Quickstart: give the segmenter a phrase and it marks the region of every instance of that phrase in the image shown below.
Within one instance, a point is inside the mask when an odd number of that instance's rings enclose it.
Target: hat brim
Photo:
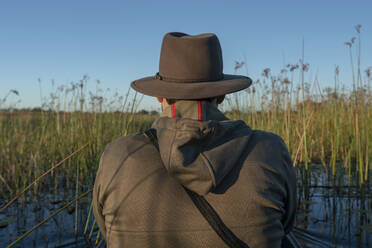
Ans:
[[[186,100],[210,98],[227,94],[239,91],[249,87],[252,83],[252,80],[248,77],[238,75],[224,74],[223,79],[218,81],[196,82],[190,83],[174,82],[170,82],[158,79],[154,77],[146,77],[132,82],[131,87],[135,90],[146,95],[171,99],[182,99]]]

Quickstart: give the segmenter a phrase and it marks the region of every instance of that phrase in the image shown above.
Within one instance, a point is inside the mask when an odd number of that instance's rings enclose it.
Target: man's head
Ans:
[[[250,86],[252,81],[248,77],[237,75],[223,74],[223,68],[222,53],[219,41],[215,34],[202,34],[193,36],[182,33],[169,33],[164,36],[161,51],[159,66],[159,71],[155,76],[143,78],[132,82],[131,87],[144,94],[161,98],[172,99],[195,100],[216,98],[216,103],[218,97],[244,89]]]

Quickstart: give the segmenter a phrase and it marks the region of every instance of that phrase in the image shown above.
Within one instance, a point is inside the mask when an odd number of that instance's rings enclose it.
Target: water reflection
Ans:
[[[294,232],[300,243],[305,247],[371,247],[371,224],[372,200],[371,187],[370,182],[361,187],[358,182],[358,175],[354,175],[346,176],[347,172],[343,173],[343,168],[338,168],[336,176],[331,176],[328,172],[327,168],[320,165],[313,165],[311,170],[307,171],[300,168],[298,169],[299,189],[299,203],[298,212],[296,217],[297,227]]]
[[[372,189],[370,181],[361,188],[358,182],[358,175],[347,176],[347,172],[340,168],[335,176],[331,176],[327,167],[319,165],[312,165],[308,171],[297,167],[298,185],[298,212],[296,218],[296,227],[293,232],[299,243],[304,247],[372,247],[371,236]],[[97,240],[98,229],[91,215],[87,224],[87,219],[90,207],[91,195],[80,200],[78,206],[77,235],[75,235],[75,205],[71,206],[54,217],[34,231],[26,238],[16,245],[18,247],[95,247],[102,245],[100,236]],[[29,193],[0,215],[0,241],[1,247],[8,245],[25,232],[60,208],[67,202],[76,197],[72,185],[70,191],[59,188],[41,193],[36,197]],[[80,192],[86,191],[90,187],[84,187]]]

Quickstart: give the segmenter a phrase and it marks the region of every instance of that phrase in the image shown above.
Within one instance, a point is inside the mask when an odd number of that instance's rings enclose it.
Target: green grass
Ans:
[[[306,169],[313,163],[321,163],[327,167],[332,175],[336,175],[336,164],[341,164],[347,169],[349,176],[353,173],[359,173],[359,183],[363,185],[368,178],[369,165],[372,159],[372,152],[369,148],[372,144],[372,109],[371,66],[364,71],[360,67],[360,55],[357,51],[357,62],[354,63],[352,52],[356,42],[360,44],[360,26],[357,30],[358,38],[346,43],[349,50],[353,74],[352,79],[352,88],[341,84],[338,79],[339,71],[337,66],[334,73],[334,88],[321,89],[316,77],[312,82],[307,80],[310,65],[306,63],[304,53],[298,64],[288,64],[279,72],[275,74],[268,68],[263,71],[261,78],[255,81],[251,87],[244,91],[233,95],[229,95],[223,106],[228,110],[227,115],[232,119],[242,119],[253,128],[274,132],[283,138],[288,147],[295,165],[304,164]],[[100,89],[101,82],[97,81],[95,92],[88,92],[89,77],[84,76],[79,82],[61,86],[53,90],[48,97],[41,96],[42,108],[31,110],[16,110],[6,99],[12,95],[19,95],[18,91],[10,90],[0,102],[0,187],[0,195],[5,196],[14,195],[55,164],[88,142],[88,147],[66,162],[49,176],[34,186],[33,192],[37,193],[44,184],[58,187],[58,177],[65,177],[68,188],[75,181],[88,185],[93,184],[100,156],[107,143],[121,136],[140,131],[149,128],[157,116],[137,109],[141,100],[139,95],[130,96],[129,91],[122,95],[118,93]],[[236,70],[244,64],[240,63]],[[354,66],[357,72],[355,77]]]
[[[100,155],[107,143],[121,136],[149,128],[157,115],[139,114],[128,112],[61,111],[53,109],[49,111],[0,111],[0,174],[3,180],[1,184],[1,193],[15,193],[30,183],[53,165],[86,143],[90,143],[88,147],[67,162],[53,173],[48,182],[42,182],[34,187],[35,193],[42,183],[53,184],[56,188],[58,183],[56,179],[60,175],[66,177],[67,183],[75,180],[76,172],[76,166],[79,165],[79,181],[89,183],[93,182]],[[347,169],[359,171],[361,184],[367,179],[368,166],[372,158],[372,150],[367,148],[372,144],[372,100],[371,89],[362,88],[357,92],[349,93],[332,91],[322,97],[320,101],[315,101],[317,96],[306,92],[305,101],[296,100],[297,90],[291,93],[281,89],[286,89],[292,85],[284,85],[279,82],[276,90],[281,93],[274,93],[270,103],[259,102],[262,96],[257,92],[244,92],[234,96],[230,96],[230,100],[235,97],[241,102],[249,100],[254,103],[244,110],[234,109],[226,114],[233,119],[242,119],[253,128],[274,132],[282,137],[288,146],[295,165],[309,163],[321,163],[325,165],[331,165],[333,174],[335,174],[336,164],[341,162]],[[253,87],[258,88],[257,82]]]
[[[1,195],[15,194],[34,180],[45,171],[83,145],[89,143],[87,147],[72,158],[67,161],[59,168],[52,172],[51,176],[37,184],[34,188],[35,194],[44,185],[52,185],[57,189],[58,183],[57,177],[61,176],[65,178],[67,184],[75,181],[77,166],[79,170],[79,181],[85,184],[92,184],[98,164],[99,158],[106,144],[121,136],[149,128],[156,116],[150,115],[123,113],[115,113],[59,112],[52,111],[44,112],[6,112],[0,112],[0,129],[2,134],[0,138],[0,174],[2,178],[0,189]]]

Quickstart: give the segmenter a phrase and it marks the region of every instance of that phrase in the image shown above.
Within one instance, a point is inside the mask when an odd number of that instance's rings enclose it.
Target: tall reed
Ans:
[[[366,68],[364,75],[360,64],[361,42],[360,32],[361,26],[356,26],[357,37],[345,43],[349,49],[352,74],[352,90],[346,85],[341,85],[339,81],[339,66],[334,71],[334,87],[321,89],[317,77],[308,80],[307,72],[311,65],[306,63],[304,53],[305,47],[303,43],[303,54],[298,63],[288,64],[276,74],[268,68],[264,69],[261,78],[255,80],[252,86],[243,92],[228,96],[224,107],[228,116],[234,119],[242,119],[253,128],[270,131],[282,136],[287,145],[295,165],[304,164],[307,170],[313,163],[322,163],[335,176],[338,164],[342,164],[348,175],[358,173],[361,186],[368,180],[368,172],[372,153],[369,147],[372,143],[372,110],[371,67]],[[89,91],[87,85],[92,83],[87,75],[80,80],[68,85],[57,86],[47,97],[42,95],[43,82],[39,81],[42,105],[39,109],[20,110],[13,107],[22,93],[15,90],[9,91],[0,102],[0,197],[4,200],[16,194],[54,164],[81,146],[89,142],[89,146],[75,158],[67,160],[64,166],[56,169],[48,179],[36,184],[33,189],[35,194],[46,185],[53,185],[55,190],[62,184],[66,184],[66,188],[72,188],[73,184],[92,185],[100,156],[106,145],[117,137],[147,129],[157,117],[156,113],[138,112],[138,106],[143,96],[133,94],[129,91],[123,94],[102,89],[101,81],[95,81],[95,91]],[[241,69],[247,63],[237,62],[235,70]],[[354,47],[357,51],[356,62],[354,56]]]
[[[97,82],[96,92],[87,92],[88,77],[84,76],[79,82],[61,86],[51,93],[47,99],[43,97],[42,108],[27,110],[19,110],[8,107],[0,109],[0,195],[9,199],[36,179],[53,164],[59,161],[83,145],[89,142],[89,146],[77,156],[72,159],[67,160],[63,166],[53,171],[48,178],[37,183],[34,187],[35,194],[41,189],[50,188],[43,186],[52,185],[56,190],[62,182],[68,188],[74,184],[89,185],[93,183],[100,156],[106,144],[118,137],[147,128],[155,118],[155,115],[136,114],[139,101],[131,96],[129,91],[125,97],[116,92],[104,91],[99,88],[100,82]]]

